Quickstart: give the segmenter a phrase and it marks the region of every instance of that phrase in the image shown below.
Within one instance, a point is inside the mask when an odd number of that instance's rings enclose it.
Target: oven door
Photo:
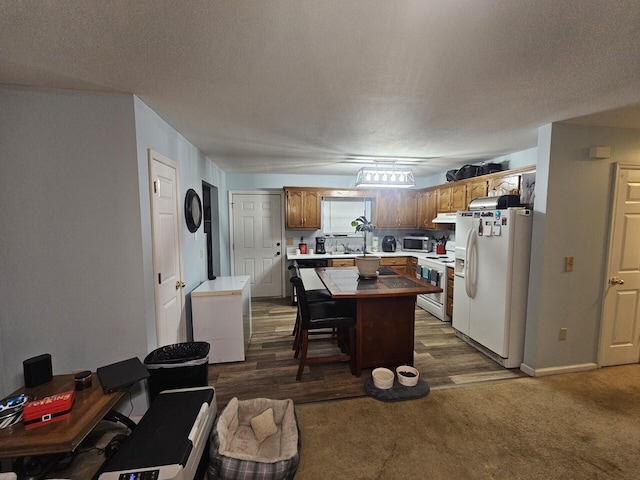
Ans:
[[[433,267],[424,266],[422,269],[421,279],[426,282],[443,289],[443,284],[446,284],[446,267]],[[420,295],[425,297],[429,300],[437,304],[444,304],[444,291],[437,293]]]
[[[447,321],[445,308],[446,290],[446,266],[429,262],[421,262],[418,266],[417,275],[424,281],[432,284],[444,290],[438,293],[417,295],[417,305],[443,321]]]

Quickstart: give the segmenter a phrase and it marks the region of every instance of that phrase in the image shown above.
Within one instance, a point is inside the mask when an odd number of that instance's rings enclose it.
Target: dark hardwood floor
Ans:
[[[279,399],[291,398],[296,404],[362,396],[366,395],[363,382],[370,376],[371,369],[364,370],[360,378],[351,375],[348,363],[318,363],[307,365],[301,381],[295,381],[298,363],[293,357],[291,334],[295,319],[296,307],[291,305],[289,299],[252,299],[253,331],[246,361],[230,363],[209,365],[208,372],[209,384],[215,387],[218,406],[222,407],[234,396],[241,400],[260,397]],[[478,382],[521,377],[525,375],[518,369],[505,369],[455,336],[451,323],[442,322],[420,308],[416,308],[414,365],[432,389],[442,388]],[[314,344],[312,348],[327,348],[320,344]],[[310,356],[316,351],[310,348]]]

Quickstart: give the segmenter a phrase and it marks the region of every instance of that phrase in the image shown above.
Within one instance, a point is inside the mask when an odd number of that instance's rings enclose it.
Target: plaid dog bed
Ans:
[[[294,478],[299,464],[300,436],[293,401],[289,399],[285,400],[256,399],[239,401],[234,397],[219,414],[214,424],[210,439],[208,480],[241,480],[245,479],[260,480],[289,480]],[[251,427],[251,419],[259,415],[269,408],[273,409],[273,417],[278,431],[261,442],[258,441]]]

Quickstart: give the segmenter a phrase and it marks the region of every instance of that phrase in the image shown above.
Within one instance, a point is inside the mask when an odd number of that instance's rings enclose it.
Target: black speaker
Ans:
[[[24,377],[25,387],[35,387],[51,380],[52,378],[52,363],[50,354],[43,354],[23,361]]]

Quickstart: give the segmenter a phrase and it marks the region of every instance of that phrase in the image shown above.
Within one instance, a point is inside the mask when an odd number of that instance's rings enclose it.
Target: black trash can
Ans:
[[[210,348],[210,344],[206,342],[185,342],[176,344],[167,345],[154,350],[145,357],[144,363],[150,374],[149,381],[150,399],[151,403],[161,391],[170,389],[208,386],[208,356]]]

